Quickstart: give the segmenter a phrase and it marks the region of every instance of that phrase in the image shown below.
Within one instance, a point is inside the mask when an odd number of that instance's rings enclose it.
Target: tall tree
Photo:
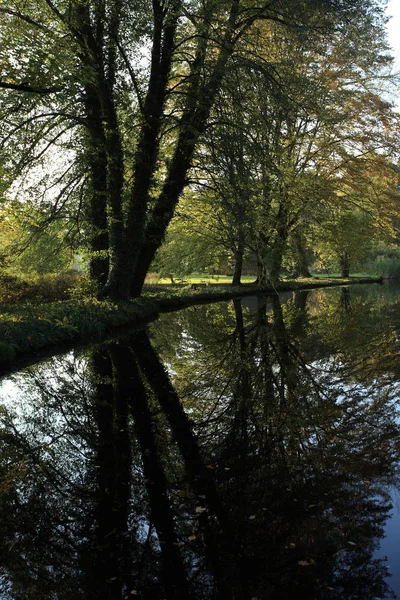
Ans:
[[[336,35],[352,23],[375,22],[381,18],[382,10],[378,0],[334,0],[295,2],[290,7],[277,0],[263,5],[247,0],[193,2],[156,0],[132,4],[124,0],[27,0],[12,0],[7,7],[0,7],[1,44],[8,51],[1,66],[0,86],[2,93],[0,110],[5,122],[1,137],[5,151],[4,162],[9,171],[25,173],[50,154],[54,158],[56,147],[60,152],[61,173],[53,178],[51,184],[71,195],[71,184],[81,197],[92,254],[91,273],[106,294],[119,301],[140,294],[146,273],[161,243],[187,180],[195,150],[209,122],[212,109],[232,56],[249,56],[254,51],[253,30],[260,21],[274,22],[278,33],[292,30],[314,43],[326,34]],[[46,172],[42,181],[48,193],[49,183]],[[78,167],[71,181],[71,169],[76,160]],[[263,44],[268,48],[272,42],[266,34]]]

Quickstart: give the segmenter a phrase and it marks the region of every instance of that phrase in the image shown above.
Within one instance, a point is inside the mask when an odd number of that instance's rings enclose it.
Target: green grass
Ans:
[[[148,285],[142,297],[127,303],[116,305],[111,302],[79,297],[67,300],[49,301],[51,294],[42,280],[36,294],[30,286],[29,291],[30,302],[18,302],[18,294],[13,293],[9,286],[6,296],[11,295],[12,301],[7,303],[0,303],[0,366],[10,362],[21,355],[34,354],[53,347],[55,352],[62,345],[100,341],[109,336],[116,336],[120,327],[126,334],[128,327],[136,327],[156,318],[161,310],[176,310],[192,304],[225,300],[247,294],[288,290],[308,289],[360,282],[355,275],[347,281],[338,277],[327,275],[317,277],[283,281],[276,286],[265,286],[263,290],[253,285],[254,277],[246,277],[242,279],[243,286],[231,287],[231,278],[223,276],[219,277],[193,276],[180,285],[166,285],[158,280],[156,285]],[[59,288],[52,282],[50,288],[57,297]],[[374,279],[370,276],[363,281]],[[16,290],[20,289],[18,284]]]
[[[312,273],[313,277],[320,279],[327,279],[342,278],[341,273],[338,272],[336,273],[323,274],[319,273]],[[360,272],[354,273],[350,272],[350,278],[370,278],[375,277],[380,275],[374,275],[370,273]]]
[[[400,256],[396,256],[394,257],[376,257],[373,261],[372,259],[366,262],[365,265],[366,270],[371,274],[378,273],[385,278],[390,279],[400,279]]]
[[[181,285],[202,284],[231,284],[232,280],[232,276],[218,275],[193,275],[182,278],[178,277],[174,278],[174,282]],[[167,277],[163,277],[159,279],[154,283],[163,285],[167,284],[171,285],[171,279]],[[244,276],[240,279],[242,283],[251,283],[255,281],[256,277],[254,276]]]
[[[0,364],[14,359],[17,355],[36,352],[49,347],[70,343],[77,343],[102,340],[109,334],[116,333],[118,328],[130,326],[158,317],[158,309],[150,299],[139,299],[121,305],[117,305],[107,301],[100,301],[94,299],[72,300],[41,304],[0,304]]]
[[[171,286],[175,284],[180,286],[184,285],[189,286],[194,284],[215,285],[230,285],[232,282],[232,276],[220,275],[192,275],[180,278],[181,277],[174,277],[174,284],[172,284],[170,277],[158,277],[154,275],[148,280],[148,285],[167,285]],[[311,275],[317,279],[342,279],[341,274],[339,273],[332,273],[326,274],[314,273]],[[242,276],[241,281],[243,285],[254,283],[256,279],[256,275],[251,275],[249,276]],[[349,278],[366,277],[373,277],[372,273],[351,273]],[[296,281],[313,280],[309,278],[299,278],[293,280],[288,276],[283,275],[281,279],[285,281]]]

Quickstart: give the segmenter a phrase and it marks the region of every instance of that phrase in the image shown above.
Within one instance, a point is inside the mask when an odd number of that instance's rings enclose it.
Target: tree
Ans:
[[[345,211],[354,204],[378,218],[380,225],[388,229],[395,213],[393,163],[398,147],[398,117],[376,91],[379,82],[392,82],[388,70],[392,60],[382,39],[382,22],[367,20],[362,22],[369,31],[355,57],[352,49],[358,32],[357,25],[348,26],[332,39],[314,48],[290,31],[285,34],[271,23],[256,25],[252,31],[252,55],[235,55],[229,66],[212,111],[212,121],[201,140],[196,156],[192,194],[201,197],[210,214],[216,215],[199,234],[213,241],[216,251],[224,238],[226,248],[236,259],[235,283],[240,281],[241,262],[246,249],[257,257],[259,283],[278,280],[289,243],[296,258],[295,271],[309,277],[306,261],[306,245],[312,238],[312,229],[340,204]],[[183,219],[190,224],[190,212],[183,210]],[[267,51],[261,43],[267,36],[269,40]]]
[[[187,180],[195,150],[207,126],[214,103],[233,54],[245,56],[252,52],[252,30],[260,20],[275,22],[278,32],[292,29],[314,41],[354,20],[379,18],[379,9],[375,1],[348,0],[339,3],[334,0],[296,2],[292,7],[283,7],[279,1],[263,6],[242,0],[223,3],[214,0],[201,4],[174,0],[167,4],[159,0],[134,6],[124,0],[78,1],[30,0],[24,3],[14,0],[9,6],[1,8],[2,45],[7,51],[0,83],[2,90],[1,113],[4,118],[2,141],[6,149],[4,163],[12,176],[35,166],[56,147],[62,152],[60,162],[68,155],[68,167],[53,179],[69,198],[75,195],[79,199],[77,207],[85,221],[92,252],[91,273],[105,293],[119,301],[140,293],[146,273],[161,243]]]
[[[66,222],[62,219],[53,218],[48,222],[43,222],[43,218],[35,204],[28,201],[23,204],[16,202],[5,203],[0,212],[0,254],[4,263],[12,271],[17,271],[40,273],[55,273],[66,270],[70,267],[73,260],[73,241],[70,237],[72,229],[68,230]]]

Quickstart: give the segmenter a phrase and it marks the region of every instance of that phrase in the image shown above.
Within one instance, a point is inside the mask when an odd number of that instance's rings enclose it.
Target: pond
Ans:
[[[167,314],[129,338],[58,356],[3,379],[0,388],[0,600],[121,600],[133,597],[148,600],[319,600],[400,598],[399,518],[400,394],[400,287],[369,285],[300,292],[272,298],[255,297],[199,306]]]

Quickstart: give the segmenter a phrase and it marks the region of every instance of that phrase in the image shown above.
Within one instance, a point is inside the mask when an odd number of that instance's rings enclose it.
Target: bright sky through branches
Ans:
[[[400,0],[389,0],[387,11],[388,16],[392,16],[388,24],[388,36],[389,42],[393,49],[396,57],[396,62],[398,67],[400,67]]]
[[[398,72],[400,69],[400,0],[389,0],[387,8],[387,15],[391,17],[391,18],[387,26],[388,34],[388,40],[393,49],[393,53],[395,57],[395,68]],[[397,94],[397,106],[400,106],[400,90]]]

